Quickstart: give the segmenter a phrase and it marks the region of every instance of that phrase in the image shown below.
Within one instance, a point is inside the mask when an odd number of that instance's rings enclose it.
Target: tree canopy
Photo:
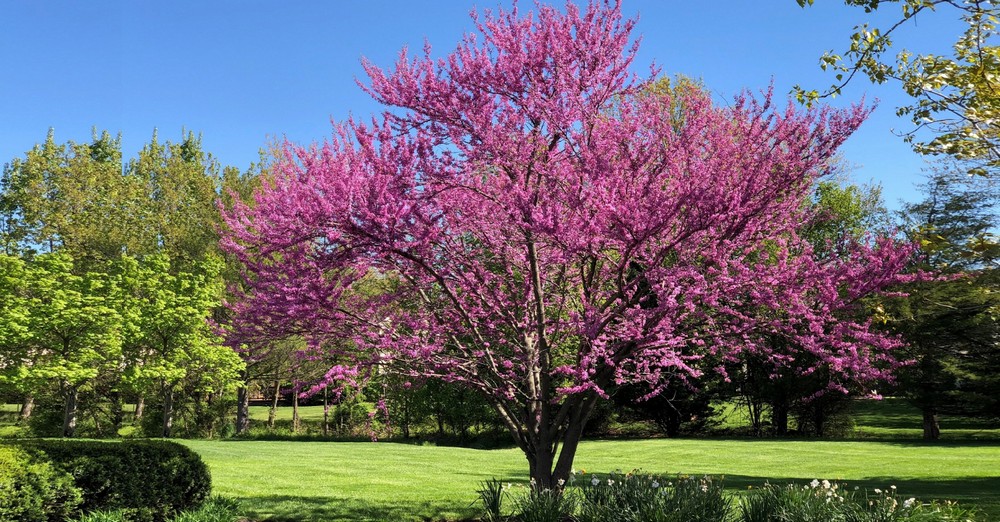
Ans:
[[[716,370],[700,364],[711,355],[732,361],[748,353],[769,353],[762,334],[779,335],[830,375],[830,390],[886,376],[897,341],[847,313],[862,298],[895,281],[913,249],[885,237],[851,242],[842,255],[821,257],[797,230],[810,214],[805,202],[836,150],[867,116],[867,108],[798,110],[775,103],[770,93],[740,96],[731,104],[717,107],[700,89],[655,90],[631,72],[637,46],[631,37],[636,21],[623,18],[617,3],[593,2],[583,9],[568,1],[563,10],[541,5],[533,15],[502,11],[475,16],[476,29],[445,59],[433,59],[430,48],[414,58],[404,49],[392,71],[365,61],[367,92],[390,109],[375,119],[337,124],[330,142],[309,148],[289,144],[274,168],[274,180],[257,191],[250,205],[237,203],[225,216],[228,229],[222,244],[246,266],[244,300],[234,304],[236,341],[300,334],[343,361],[327,374],[328,379],[352,378],[373,366],[405,375],[440,378],[479,391],[499,413],[527,460],[537,486],[554,488],[567,478],[582,431],[594,406],[614,383],[639,383],[653,396],[673,381]],[[358,292],[358,284],[384,280],[387,292]]]

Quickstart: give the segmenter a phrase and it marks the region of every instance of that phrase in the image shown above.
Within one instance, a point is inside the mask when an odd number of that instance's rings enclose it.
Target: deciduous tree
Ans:
[[[894,280],[912,251],[886,238],[853,243],[844,255],[823,260],[796,231],[810,214],[801,204],[838,147],[865,118],[866,108],[801,110],[775,106],[770,94],[742,96],[720,108],[696,88],[673,94],[655,94],[630,71],[637,47],[631,39],[635,21],[623,19],[617,4],[593,2],[582,10],[569,1],[563,11],[542,5],[531,15],[503,11],[475,17],[478,34],[466,36],[456,50],[441,60],[403,53],[391,72],[364,62],[371,80],[364,89],[392,109],[368,123],[353,121],[336,126],[332,140],[319,147],[288,146],[274,169],[274,180],[256,193],[252,207],[238,204],[226,216],[228,231],[222,242],[246,265],[246,296],[236,304],[235,339],[306,334],[310,344],[335,348],[342,363],[326,373],[329,380],[352,378],[371,366],[461,384],[481,393],[494,407],[529,462],[530,475],[539,488],[557,488],[567,479],[588,416],[613,383],[636,382],[655,395],[672,381],[714,370],[699,364],[709,353],[730,360],[761,350],[760,332],[782,334],[839,381],[866,382],[885,376],[892,339],[841,313]],[[399,282],[376,296],[352,290],[359,282],[382,277]]]

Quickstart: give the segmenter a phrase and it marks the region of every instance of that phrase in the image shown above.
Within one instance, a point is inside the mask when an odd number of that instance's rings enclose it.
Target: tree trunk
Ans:
[[[25,422],[29,420],[32,414],[35,404],[34,395],[29,393],[25,397],[20,410],[20,421]]]
[[[167,438],[171,438],[172,427],[174,414],[173,410],[174,406],[174,394],[172,386],[164,385],[163,400],[163,408],[162,437]]]
[[[124,414],[121,393],[116,391],[109,393],[112,429],[116,435],[121,428],[124,421]]]
[[[323,410],[322,433],[324,437],[328,436],[330,431],[329,422],[329,404],[328,389],[324,386],[323,393]]]
[[[242,385],[238,390],[236,420],[236,424],[235,429],[236,435],[243,435],[247,433],[250,427],[249,396],[249,383],[244,381]]]
[[[136,404],[133,417],[135,422],[140,422],[144,414],[145,404],[145,400],[143,395],[139,395]]]
[[[940,437],[940,429],[938,416],[936,411],[931,408],[925,408],[922,413],[923,425],[923,440],[938,440]]]
[[[273,391],[272,402],[269,411],[267,424],[269,429],[273,429],[276,418],[276,409],[277,409],[280,396],[280,381],[275,381]]]
[[[63,437],[73,437],[77,428],[78,412],[78,401],[79,391],[77,386],[73,385],[64,385],[64,397],[65,403],[63,428],[62,433]]]
[[[298,390],[293,390],[293,408],[292,425],[293,433],[296,434],[299,432],[300,425],[299,408],[299,397]]]
[[[570,405],[568,417],[563,424],[564,430],[557,426],[539,426],[537,431],[526,429],[526,425],[519,428],[516,421],[506,419],[505,423],[512,436],[525,455],[529,465],[529,476],[535,488],[539,489],[562,490],[568,482],[573,466],[574,458],[588,421],[596,405],[600,398],[592,394],[575,399],[575,404]],[[501,411],[501,418],[510,416]]]
[[[771,414],[772,428],[775,436],[782,437],[786,436],[788,432],[788,423],[789,407],[787,399],[783,396],[775,398],[771,405]]]
[[[411,410],[411,402],[409,398],[404,398],[402,402],[402,406],[400,427],[401,433],[404,439],[410,439]]]
[[[813,421],[816,437],[824,437],[825,432],[827,412],[822,401],[818,401],[814,404],[813,411]]]

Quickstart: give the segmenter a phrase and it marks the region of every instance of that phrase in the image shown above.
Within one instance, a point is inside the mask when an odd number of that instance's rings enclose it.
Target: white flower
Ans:
[[[707,493],[709,489],[708,486],[709,485],[703,484],[701,486],[701,490],[703,493]]]
[[[612,486],[614,484],[614,480],[613,480],[609,478],[607,481],[608,486]]]
[[[827,480],[824,479],[822,482],[822,485],[824,489],[830,489],[831,487],[831,483]]]
[[[875,494],[880,494],[883,492],[879,489],[877,488],[873,490]]]
[[[891,490],[895,491],[897,489],[895,485],[891,485],[890,488]]]
[[[563,479],[559,479],[558,482],[558,486],[560,487],[564,486],[566,481]]]
[[[652,488],[656,489],[660,487],[660,485],[657,481],[653,481],[651,485],[652,487]]]
[[[813,479],[809,484],[811,488],[815,488],[819,486],[820,484],[819,480],[815,479]]]
[[[597,477],[593,477],[591,481],[592,486],[597,486],[599,483],[600,482],[598,478]]]
[[[909,498],[904,501],[903,506],[905,508],[909,508],[913,506],[917,499],[913,498]]]

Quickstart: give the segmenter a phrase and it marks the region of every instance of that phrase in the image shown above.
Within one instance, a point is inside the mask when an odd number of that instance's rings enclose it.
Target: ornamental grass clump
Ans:
[[[506,495],[504,485],[498,480],[494,478],[480,483],[480,488],[477,492],[482,506],[484,515],[483,522],[500,522],[505,519],[502,514],[503,501]]]

